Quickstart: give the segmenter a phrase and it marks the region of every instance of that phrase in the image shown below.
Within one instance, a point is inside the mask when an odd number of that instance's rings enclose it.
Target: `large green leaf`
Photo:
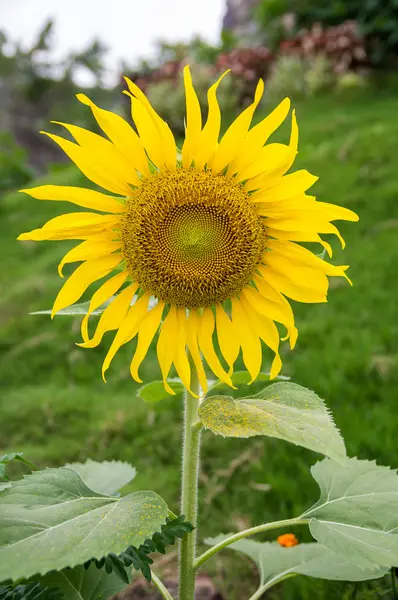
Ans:
[[[120,499],[101,495],[88,488],[76,471],[66,468],[60,468],[34,472],[20,480],[12,483],[12,487],[3,491],[0,496],[0,581],[9,578],[14,580],[82,564],[90,558],[100,558],[110,553],[120,554],[129,545],[138,546],[158,530],[165,521],[168,513],[166,504],[156,493],[148,491],[135,492]]]
[[[49,573],[40,579],[41,585],[48,588],[57,589],[62,593],[67,600],[106,600],[126,587],[126,584],[114,573],[107,573],[105,569],[98,570],[93,563],[86,569],[81,565],[77,566],[72,569],[66,569]]]
[[[227,396],[214,396],[205,399],[199,410],[199,415],[204,425],[215,433],[227,437],[248,437],[262,435],[279,438],[324,454],[340,461],[345,459],[346,454],[344,443],[324,402],[313,392],[296,384],[288,382],[281,382],[270,385],[254,396],[237,400]]]
[[[398,477],[396,471],[386,467],[378,466],[373,462],[349,458],[343,466],[328,459],[323,460],[312,467],[312,473],[319,485],[321,493],[319,501],[301,517],[311,518],[310,527],[312,535],[320,542],[359,565],[368,566],[375,563],[389,567],[398,565]]]
[[[263,543],[244,539],[232,544],[229,548],[236,550],[250,557],[258,566],[260,573],[260,587],[266,586],[268,588],[290,574],[299,574],[322,579],[349,581],[361,581],[381,577],[389,570],[375,565],[367,568],[363,568],[349,562],[345,557],[341,557],[325,546],[317,543],[307,543],[288,548],[283,548],[277,543]],[[227,536],[221,536],[206,541],[212,545],[223,540]]]
[[[119,490],[130,482],[136,475],[136,469],[129,464],[121,461],[109,461],[97,462],[89,459],[84,463],[70,463],[65,465],[65,467],[73,469],[79,474],[86,485],[92,490],[98,493],[106,495],[115,495]]]

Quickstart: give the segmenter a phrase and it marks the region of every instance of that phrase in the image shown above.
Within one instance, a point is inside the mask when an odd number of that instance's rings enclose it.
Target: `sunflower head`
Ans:
[[[199,172],[192,168],[176,170],[172,173],[160,172],[147,179],[131,198],[127,200],[121,228],[121,238],[127,266],[133,277],[153,296],[171,304],[189,309],[209,307],[222,302],[239,293],[253,279],[257,266],[266,247],[266,232],[247,193],[233,180],[220,175],[214,176],[208,171]]]
[[[115,331],[115,336],[104,361],[103,376],[120,346],[135,340],[130,368],[132,377],[140,382],[139,368],[153,340],[157,335],[157,354],[166,390],[173,393],[166,380],[173,365],[186,388],[190,390],[192,362],[197,371],[202,388],[206,392],[207,384],[202,357],[213,374],[231,386],[231,374],[240,352],[253,381],[259,373],[262,363],[262,342],[274,352],[270,375],[275,378],[281,367],[279,352],[281,326],[293,349],[298,335],[289,299],[309,303],[327,301],[328,276],[345,276],[346,266],[333,266],[302,246],[299,242],[318,242],[331,256],[331,247],[321,234],[334,234],[345,244],[332,221],[337,219],[358,220],[353,211],[319,201],[306,193],[317,179],[305,170],[291,172],[298,146],[298,131],[294,110],[291,117],[291,133],[289,144],[268,143],[269,138],[287,117],[291,104],[287,98],[269,115],[255,126],[250,126],[263,92],[263,82],[259,82],[253,103],[240,113],[220,139],[221,116],[217,100],[217,89],[224,75],[208,90],[208,113],[205,124],[188,66],[184,72],[186,96],[186,135],[179,161],[173,134],[136,85],[126,78],[135,128],[118,115],[98,107],[84,95],[78,94],[78,100],[89,107],[106,138],[73,125],[59,123],[74,137],[75,143],[53,134],[46,134],[60,146],[97,189],[45,185],[23,191],[38,199],[71,202],[87,210],[65,214],[50,220],[43,227],[18,236],[23,240],[52,240],[75,239],[81,242],[65,255],[59,266],[60,276],[65,263],[81,263],[62,287],[54,303],[53,314],[78,301],[92,283],[102,280],[91,298],[89,309],[82,322],[82,347],[93,347],[99,344],[107,331]],[[92,336],[89,332],[89,320],[92,313],[107,302]],[[217,336],[219,353],[214,349]]]

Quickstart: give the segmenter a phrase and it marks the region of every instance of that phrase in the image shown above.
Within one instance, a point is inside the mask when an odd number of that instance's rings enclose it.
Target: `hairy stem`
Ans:
[[[198,415],[199,399],[186,392],[185,399],[182,477],[181,512],[185,517],[195,528],[190,534],[186,533],[180,544],[179,577],[179,600],[195,600],[195,572],[194,565],[196,546],[197,508],[200,440],[201,428],[197,423]],[[194,394],[200,396],[200,386],[195,368],[191,364],[192,370],[191,389]]]
[[[309,521],[308,519],[294,518],[296,519],[290,519],[278,521],[260,525],[237,533],[233,535],[212,547],[195,560],[194,567],[196,570],[203,565],[206,561],[221,550],[239,540],[262,532],[271,530],[282,527],[300,525],[308,525]]]
[[[172,596],[164,585],[162,581],[152,572],[152,581],[155,586],[161,595],[165,600],[174,600]]]

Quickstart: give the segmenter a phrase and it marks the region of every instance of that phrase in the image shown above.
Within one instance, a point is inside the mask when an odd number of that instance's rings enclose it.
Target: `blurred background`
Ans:
[[[321,177],[314,190],[320,200],[345,205],[360,214],[360,224],[342,223],[341,230],[348,243],[344,254],[332,239],[335,264],[350,264],[351,289],[344,280],[332,280],[328,305],[295,305],[300,336],[293,354],[285,346],[283,374],[325,398],[346,441],[349,454],[397,467],[398,313],[397,309],[398,265],[398,0],[145,0],[113,0],[109,3],[75,0],[55,3],[50,0],[2,0],[0,6],[0,433],[0,453],[23,450],[27,458],[41,467],[90,458],[99,460],[116,458],[133,462],[139,472],[130,489],[155,489],[177,513],[180,466],[181,398],[175,397],[156,403],[146,403],[137,397],[138,386],[129,377],[129,349],[124,347],[115,360],[106,385],[99,373],[109,339],[96,350],[83,350],[74,344],[80,340],[78,319],[59,315],[52,323],[48,315],[30,316],[30,312],[50,308],[61,283],[56,264],[71,246],[70,242],[16,242],[17,234],[40,226],[48,219],[70,209],[66,204],[36,201],[16,190],[45,183],[65,185],[91,185],[38,130],[55,131],[50,119],[75,123],[96,130],[91,113],[75,100],[75,94],[82,90],[102,106],[129,117],[122,75],[127,74],[138,83],[181,140],[185,108],[181,72],[188,61],[204,108],[207,88],[224,69],[232,69],[218,92],[226,126],[250,101],[259,76],[265,79],[266,93],[256,118],[261,120],[285,95],[293,98],[300,126],[299,164]],[[308,469],[319,457],[308,451],[272,439],[224,440],[207,432],[203,441],[201,488],[201,536],[241,529],[269,520],[297,515],[315,500],[318,492]],[[338,584],[296,578],[268,594],[267,598],[292,600],[393,598],[390,579],[362,584]],[[252,564],[227,552],[209,564],[201,581],[206,599],[243,600],[257,583]],[[145,382],[160,378],[153,352],[141,369]],[[176,554],[172,552],[157,567],[171,580],[176,574]],[[130,598],[148,597],[138,581]],[[265,355],[263,371],[268,369],[270,356]],[[238,394],[254,393],[243,385]],[[287,128],[277,135],[288,140]],[[299,531],[300,541],[310,541]]]

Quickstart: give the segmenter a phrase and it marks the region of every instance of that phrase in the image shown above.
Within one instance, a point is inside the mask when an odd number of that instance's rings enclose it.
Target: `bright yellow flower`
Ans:
[[[91,211],[69,213],[50,220],[41,228],[19,236],[19,240],[82,240],[80,244],[67,253],[59,266],[60,276],[65,263],[82,262],[64,284],[54,303],[53,314],[77,302],[92,282],[107,278],[93,295],[81,328],[84,348],[97,347],[106,332],[113,330],[116,334],[103,364],[103,377],[119,347],[138,337],[130,368],[132,377],[140,383],[139,368],[158,330],[157,354],[166,390],[173,393],[166,380],[173,364],[186,389],[190,389],[191,373],[186,348],[191,353],[203,390],[207,388],[201,355],[216,377],[230,385],[233,367],[241,349],[246,367],[254,381],[262,367],[262,341],[275,353],[270,376],[275,377],[282,367],[279,352],[280,337],[275,322],[284,325],[292,349],[298,337],[292,310],[287,298],[309,303],[326,302],[329,276],[345,276],[347,266],[332,266],[295,242],[318,242],[331,254],[330,246],[318,234],[333,233],[344,243],[337,229],[331,222],[336,219],[358,220],[351,210],[316,201],[305,193],[318,179],[304,169],[287,175],[297,154],[298,128],[293,110],[289,145],[266,142],[288,115],[290,103],[287,98],[264,120],[250,129],[254,112],[263,94],[263,81],[259,82],[253,103],[240,114],[219,141],[221,118],[216,92],[223,76],[208,90],[208,116],[204,127],[199,103],[187,66],[184,73],[186,96],[186,135],[179,162],[173,134],[136,85],[127,79],[135,129],[119,116],[98,107],[82,93],[77,96],[79,101],[90,107],[98,124],[108,139],[73,125],[61,123],[74,138],[76,144],[54,134],[46,134],[60,146],[88,179],[113,195],[83,188],[46,185],[23,191],[40,200],[68,201]],[[91,313],[115,295],[100,318],[93,337],[89,336],[88,321]],[[224,362],[223,366],[213,346],[216,335]]]

